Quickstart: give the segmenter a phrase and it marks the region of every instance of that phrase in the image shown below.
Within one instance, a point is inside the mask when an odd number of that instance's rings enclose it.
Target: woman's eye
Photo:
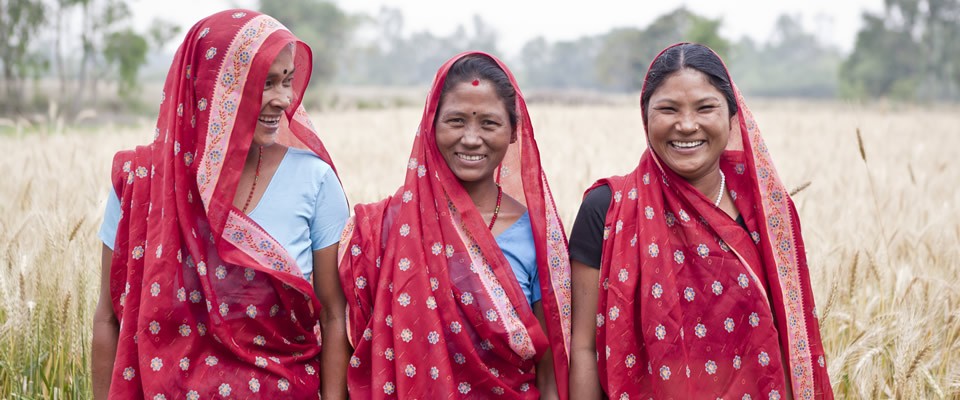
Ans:
[[[484,120],[482,123],[484,126],[493,128],[498,127],[502,125],[497,122],[492,120]]]
[[[700,111],[711,111],[717,108],[717,106],[715,105],[706,105],[701,107],[700,106]]]
[[[292,84],[293,79],[294,78],[290,77],[286,79],[282,83],[284,87],[290,87]]]
[[[672,107],[659,107],[654,109],[656,110],[663,113],[671,113],[676,112],[676,109]]]
[[[456,125],[462,125],[464,122],[463,118],[462,118],[456,117],[458,118],[451,118],[447,120],[448,125],[449,124]]]

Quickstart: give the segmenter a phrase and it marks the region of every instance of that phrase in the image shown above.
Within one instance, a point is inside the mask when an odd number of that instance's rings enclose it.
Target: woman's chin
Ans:
[[[276,143],[278,135],[276,131],[272,132],[259,132],[255,133],[252,142],[255,145],[259,146],[268,147]]]
[[[464,185],[473,185],[480,182],[487,181],[491,181],[493,178],[492,174],[484,174],[474,171],[454,171],[454,176]]]
[[[666,162],[666,166],[679,176],[689,181],[695,179],[707,169],[704,162],[690,162],[674,163]]]

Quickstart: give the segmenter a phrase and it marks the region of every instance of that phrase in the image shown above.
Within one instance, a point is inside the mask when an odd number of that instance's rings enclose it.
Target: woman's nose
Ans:
[[[695,132],[699,130],[699,126],[694,117],[685,112],[684,114],[680,115],[675,127],[676,130],[685,133],[691,133]]]
[[[281,90],[274,94],[274,96],[271,100],[270,104],[276,107],[284,110],[289,107],[292,102],[292,90],[288,89],[286,90]]]
[[[482,141],[479,130],[481,129],[474,124],[468,124],[461,139],[461,142],[466,145],[481,145]]]

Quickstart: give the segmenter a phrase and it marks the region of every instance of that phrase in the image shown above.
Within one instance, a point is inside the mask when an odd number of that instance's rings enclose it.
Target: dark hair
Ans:
[[[472,54],[464,57],[454,63],[449,70],[443,86],[440,100],[441,104],[446,93],[458,84],[478,79],[491,82],[498,96],[502,101],[508,114],[512,128],[516,128],[517,124],[516,99],[516,90],[506,74],[492,58],[478,54]]]
[[[668,77],[684,68],[690,68],[701,72],[707,76],[710,83],[720,91],[726,99],[731,117],[736,114],[738,108],[729,77],[722,61],[713,51],[704,45],[693,43],[685,43],[669,48],[653,61],[647,74],[644,91],[641,95],[641,104],[645,120],[651,96]]]

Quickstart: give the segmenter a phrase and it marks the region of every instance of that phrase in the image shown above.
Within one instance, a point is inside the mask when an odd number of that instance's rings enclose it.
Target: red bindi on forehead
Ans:
[[[478,86],[480,82],[478,81],[480,80],[476,79],[472,81],[472,85],[474,86]]]

